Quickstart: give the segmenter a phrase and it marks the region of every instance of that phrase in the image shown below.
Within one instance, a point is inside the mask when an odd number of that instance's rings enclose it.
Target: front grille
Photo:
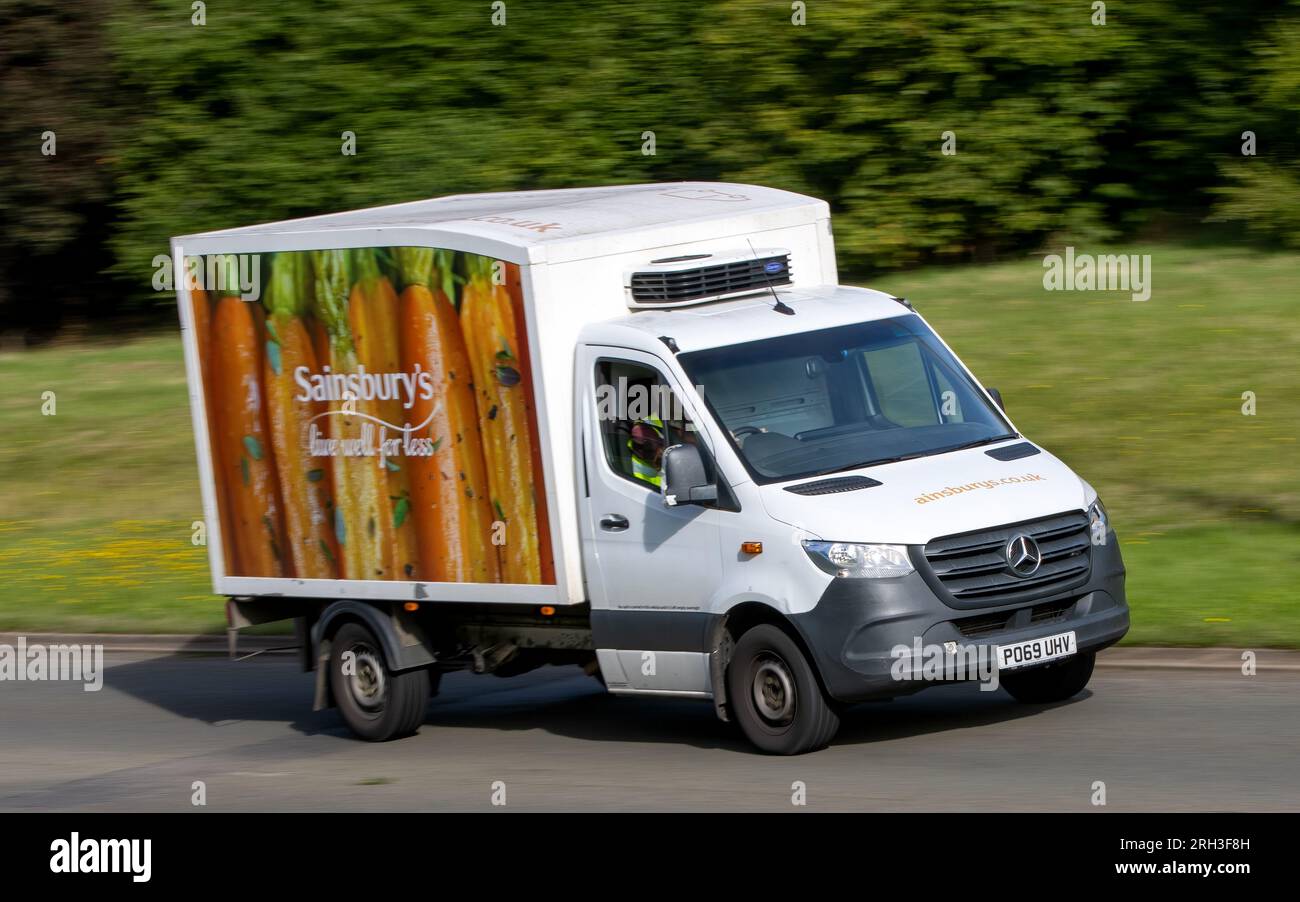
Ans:
[[[1052,602],[1034,606],[1031,612],[1030,621],[1035,624],[1056,622],[1066,618],[1075,604],[1075,598],[1062,601]]]
[[[968,638],[975,638],[1001,632],[1007,629],[1021,629],[1028,626],[1048,624],[1068,619],[1078,599],[1072,597],[1067,599],[1043,603],[1032,606],[961,618],[951,622],[960,634]]]
[[[741,260],[677,271],[649,271],[632,273],[630,286],[633,300],[641,304],[666,304],[749,291],[764,290],[770,286],[791,285],[791,271],[788,254]]]
[[[1003,631],[1007,626],[1014,612],[965,618],[953,622],[958,631],[965,637],[972,638]]]
[[[924,547],[924,558],[932,584],[942,589],[960,608],[1011,603],[1066,591],[1080,585],[1089,574],[1091,545],[1088,518],[1079,510],[1032,521],[935,539]],[[1042,555],[1040,567],[1030,576],[1022,577],[1010,572],[1004,550],[1011,538],[1022,533],[1034,539]]]

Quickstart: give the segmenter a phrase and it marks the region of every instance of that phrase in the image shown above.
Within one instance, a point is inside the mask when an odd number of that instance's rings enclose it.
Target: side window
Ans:
[[[869,375],[884,416],[898,425],[908,427],[913,426],[934,425],[940,422],[934,403],[920,346],[910,341],[863,352]]]
[[[606,462],[614,473],[649,489],[658,490],[661,484],[662,450],[673,444],[697,442],[697,433],[669,387],[656,369],[640,364],[615,360],[600,360],[595,367],[595,396],[597,419]]]

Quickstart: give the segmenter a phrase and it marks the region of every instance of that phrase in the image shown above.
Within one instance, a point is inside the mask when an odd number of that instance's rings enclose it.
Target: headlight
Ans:
[[[802,545],[812,560],[824,571],[838,577],[859,578],[881,578],[900,577],[912,573],[914,569],[907,552],[906,546],[896,545],[844,543],[803,540]]]
[[[1090,527],[1091,541],[1093,545],[1105,545],[1109,526],[1108,515],[1100,499],[1098,498],[1089,506],[1088,513]]]

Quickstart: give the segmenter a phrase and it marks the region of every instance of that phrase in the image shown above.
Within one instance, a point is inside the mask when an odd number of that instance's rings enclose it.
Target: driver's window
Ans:
[[[661,487],[663,450],[673,444],[697,442],[697,433],[671,389],[657,370],[652,367],[632,362],[606,359],[597,362],[595,376],[595,398],[597,419],[606,461],[613,473],[656,492]]]

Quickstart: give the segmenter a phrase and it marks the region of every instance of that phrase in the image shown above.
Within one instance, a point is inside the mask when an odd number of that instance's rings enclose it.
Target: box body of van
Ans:
[[[827,204],[779,190],[716,182],[460,196],[177,238],[174,251],[214,590],[231,598],[232,626],[290,617],[298,623],[306,667],[318,669],[317,706],[338,704],[350,726],[367,738],[386,739],[415,730],[442,673],[456,668],[507,676],[544,664],[581,664],[615,693],[703,697],[767,752],[804,752],[830,741],[843,706],[964,678],[999,684],[1027,702],[1070,697],[1086,684],[1096,651],[1120,639],[1129,626],[1120,549],[1097,494],[1057,458],[1021,436],[990,394],[906,300],[839,284]]]

